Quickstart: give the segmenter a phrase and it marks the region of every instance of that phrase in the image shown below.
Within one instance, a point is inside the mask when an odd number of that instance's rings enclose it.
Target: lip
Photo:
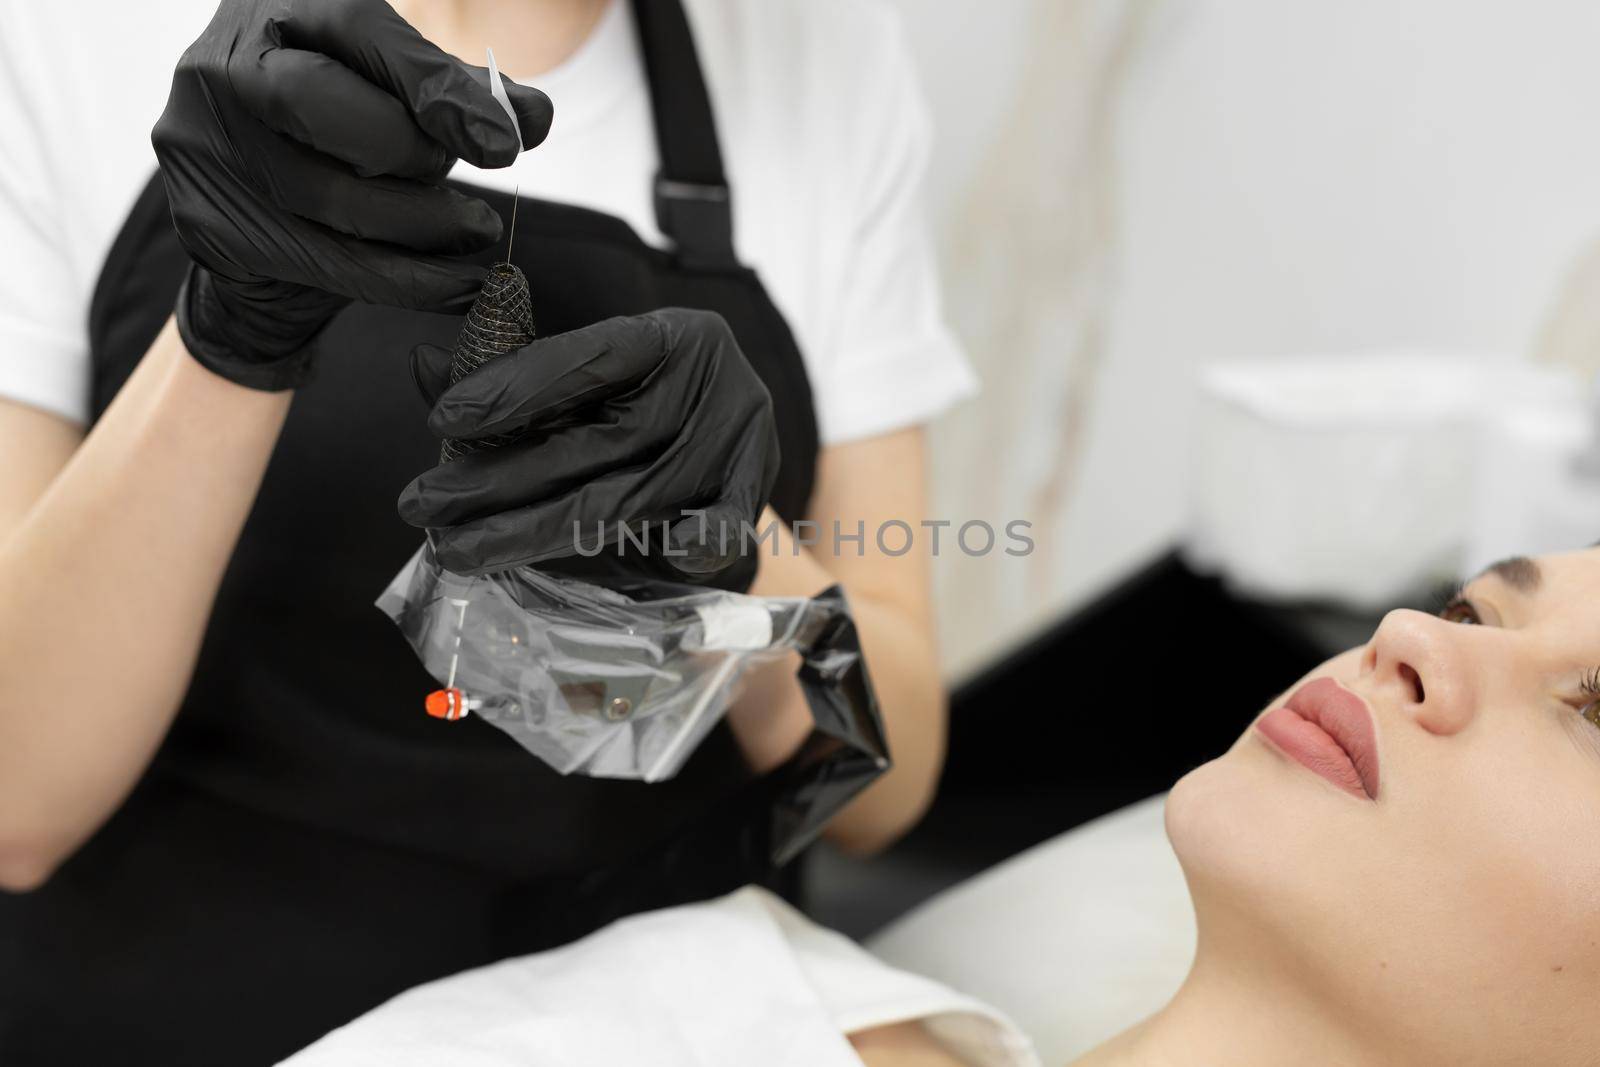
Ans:
[[[1376,800],[1379,791],[1378,754],[1373,716],[1363,699],[1327,676],[1310,681],[1296,690],[1285,704],[1257,720],[1255,728],[1287,756],[1359,799]]]

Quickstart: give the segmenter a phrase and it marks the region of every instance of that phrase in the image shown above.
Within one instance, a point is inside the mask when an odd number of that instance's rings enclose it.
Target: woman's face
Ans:
[[[1247,730],[1227,754],[1181,779],[1168,800],[1167,827],[1195,897],[1202,952],[1271,975],[1312,996],[1376,1045],[1415,1050],[1414,1062],[1600,1064],[1600,726],[1600,673],[1600,549],[1500,563],[1471,581],[1438,617],[1404,609],[1388,614],[1367,644],[1332,659],[1271,704],[1263,719],[1293,700],[1315,719],[1343,699],[1325,683],[1294,699],[1304,682],[1328,677],[1359,698],[1354,718],[1370,713],[1377,766],[1358,752],[1354,765],[1320,748],[1316,729],[1284,712]],[[1360,734],[1358,723],[1330,726],[1330,734]]]

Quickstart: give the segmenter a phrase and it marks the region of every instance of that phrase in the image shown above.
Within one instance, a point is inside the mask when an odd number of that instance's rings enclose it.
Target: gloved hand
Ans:
[[[483,272],[444,257],[480,249],[500,239],[502,221],[485,202],[438,186],[458,156],[480,166],[505,166],[547,134],[553,111],[544,93],[506,82],[519,130],[489,91],[487,71],[461,63],[424,39],[382,0],[223,0],[210,24],[179,60],[167,106],[151,134],[178,235],[194,262],[177,299],[177,321],[186,347],[206,367],[241,384],[265,390],[289,389],[306,379],[311,338],[350,300],[452,312],[469,306]]]
[[[645,576],[745,590],[754,576],[758,546],[744,536],[744,523],[754,528],[776,477],[780,456],[770,396],[720,316],[704,311],[667,309],[636,317],[615,318],[529,344],[490,362],[449,387],[450,350],[422,345],[412,353],[413,374],[432,407],[427,424],[438,436],[468,439],[515,433],[521,440],[445,462],[414,479],[399,498],[399,513],[408,523],[431,529],[435,553],[444,567],[464,576],[533,562],[543,570],[606,582],[603,575]],[[633,544],[617,555],[618,522],[652,526],[652,554],[642,559]],[[608,548],[593,558],[586,558],[596,547],[603,522]],[[683,516],[684,509],[705,509],[705,517]],[[671,524],[662,545],[662,522]]]

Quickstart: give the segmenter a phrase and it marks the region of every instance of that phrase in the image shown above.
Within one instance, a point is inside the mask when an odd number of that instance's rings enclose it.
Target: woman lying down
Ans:
[[[1325,663],[1268,708],[1226,754],[1183,777],[1166,801],[1167,834],[1183,868],[1197,917],[1197,953],[1189,976],[1166,1008],[1079,1061],[1080,1067],[1300,1065],[1600,1065],[1600,609],[1600,550],[1502,562],[1471,581],[1439,615],[1392,611],[1367,643]],[[926,979],[896,971],[753,889],[715,902],[634,917],[557,951],[505,962],[412,990],[302,1052],[290,1064],[691,1064],[916,1067],[1037,1063],[1027,1040],[998,1013]],[[1168,713],[1203,712],[1202,690]],[[1074,964],[1040,960],[1041,975]]]

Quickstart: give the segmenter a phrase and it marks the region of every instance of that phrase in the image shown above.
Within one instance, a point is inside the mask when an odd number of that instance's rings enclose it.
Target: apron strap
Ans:
[[[726,269],[739,266],[733,248],[730,190],[725,177],[712,110],[687,17],[680,0],[633,0],[632,6],[639,34],[661,164],[654,186],[654,206],[658,227],[675,242],[679,264],[690,269]]]

